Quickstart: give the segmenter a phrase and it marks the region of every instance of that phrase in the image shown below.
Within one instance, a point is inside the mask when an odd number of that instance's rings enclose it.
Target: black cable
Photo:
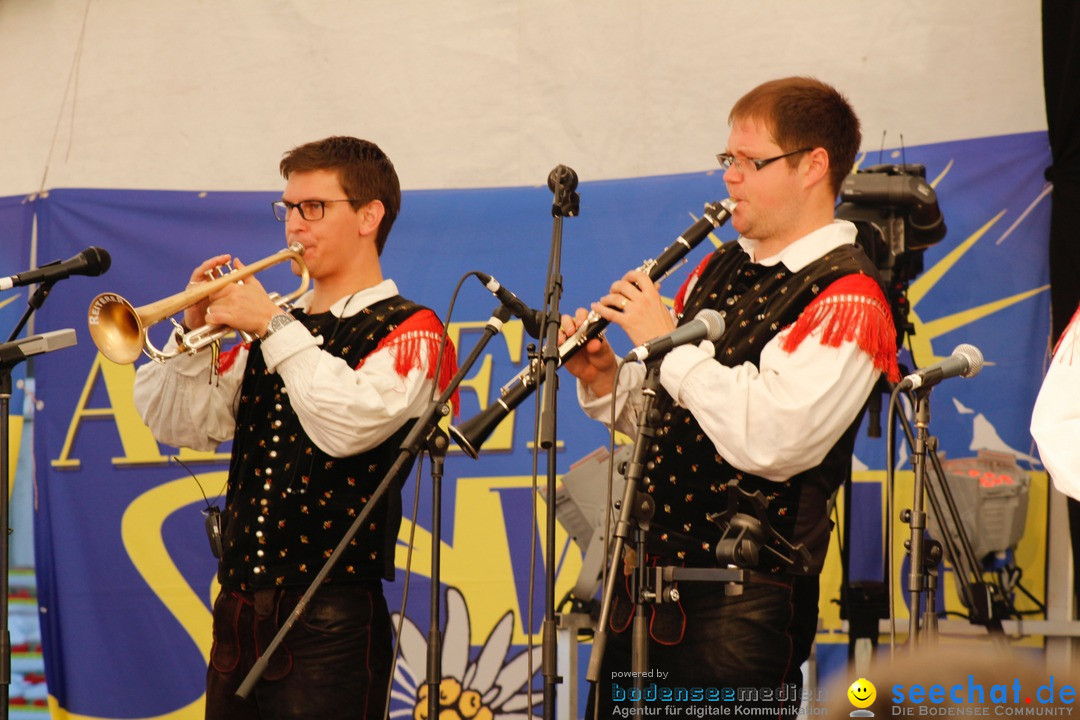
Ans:
[[[609,421],[609,452],[606,485],[604,540],[601,579],[601,591],[603,592],[609,581],[609,563],[614,564],[623,560],[620,558],[611,558],[610,540],[612,524],[615,520],[613,504],[613,488],[615,469],[614,461],[615,453],[615,435],[616,409],[619,378],[625,366],[625,359],[619,359],[616,369],[614,384],[611,394]],[[599,717],[599,690],[593,693],[594,698],[593,717]],[[603,627],[596,630],[603,631]]]
[[[208,509],[210,508],[210,502],[197,476],[184,462],[180,460],[178,456],[173,455],[169,458],[178,463],[192,476],[200,490]],[[217,496],[219,499],[227,484],[227,478],[226,481],[223,485]]]
[[[898,406],[898,387],[894,387],[891,393],[886,418],[886,480],[885,495],[886,505],[884,534],[885,538],[884,569],[889,599],[890,639],[890,658],[894,657],[896,642],[895,583],[893,568],[893,518],[894,508],[896,435],[895,437],[896,414]],[[912,609],[912,613],[917,611]]]
[[[533,717],[533,676],[535,672],[533,663],[534,635],[533,631],[534,601],[536,582],[536,559],[538,528],[536,527],[538,511],[537,497],[539,488],[538,473],[542,393],[536,392],[534,396],[533,446],[532,450],[530,522],[528,526],[530,534],[530,542],[528,596],[526,611],[528,617],[522,624],[526,628],[527,644],[527,716]],[[543,369],[539,351],[529,353],[528,361],[533,369],[533,386],[538,388],[540,384],[540,375]],[[547,318],[547,299],[545,299],[544,317]],[[555,497],[550,497],[546,499],[550,504],[555,502]]]
[[[849,564],[845,560],[843,534],[843,526],[839,512],[838,504],[834,502],[831,507],[831,512],[833,516],[835,525],[837,529],[837,545],[842,565]],[[845,497],[845,504],[850,503],[853,498]]]
[[[1036,605],[1037,609],[1033,611],[1028,611],[1020,612],[1017,614],[1044,614],[1046,611],[1046,607],[1044,603],[1039,600],[1024,587],[1020,581],[1021,572],[1019,568],[1018,567],[1014,585]]]
[[[383,718],[389,718],[389,709],[400,647],[401,633],[404,623],[411,578],[411,567],[418,513],[422,461],[422,454],[417,463],[413,509],[405,567],[401,607],[396,627],[392,653],[392,660],[386,694],[386,702],[384,708]]]
[[[395,635],[383,717],[388,717],[392,691],[400,648],[401,633],[404,623],[411,578],[411,566],[418,515],[420,486],[422,478],[423,454],[421,452],[417,462],[416,471],[413,510],[407,551],[402,600]],[[473,274],[479,277],[477,271],[470,271],[460,277],[452,293],[439,343],[431,397],[432,402],[437,400],[441,392],[438,386],[445,347],[448,340],[448,330],[456,299],[466,279]],[[433,537],[431,542],[440,542],[438,538]],[[432,578],[432,583],[437,580]]]

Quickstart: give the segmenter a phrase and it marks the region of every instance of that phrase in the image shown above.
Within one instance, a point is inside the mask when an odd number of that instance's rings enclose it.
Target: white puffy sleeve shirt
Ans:
[[[280,373],[303,429],[319,448],[332,457],[347,457],[371,449],[390,437],[409,419],[419,416],[431,400],[433,383],[428,377],[428,353],[420,353],[417,363],[403,378],[395,371],[393,343],[371,354],[358,370],[319,348],[323,338],[314,338],[300,322],[291,323],[258,344],[270,371]],[[165,363],[148,362],[136,371],[134,398],[140,416],[160,442],[173,446],[208,451],[233,438],[240,388],[249,349],[240,347],[238,358],[216,378],[212,376],[210,352],[180,356]],[[394,281],[386,280],[332,305],[332,314],[350,316],[371,304],[398,294]],[[297,307],[305,308],[308,295],[297,301]],[[175,341],[171,339],[165,350],[175,350]]]
[[[1080,499],[1080,309],[1059,341],[1033,409],[1030,429],[1038,447],[1040,456],[1057,489],[1075,499]]]

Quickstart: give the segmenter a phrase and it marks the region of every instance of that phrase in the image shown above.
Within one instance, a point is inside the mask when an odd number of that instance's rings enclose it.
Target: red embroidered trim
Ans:
[[[674,300],[673,307],[674,312],[678,316],[684,312],[686,296],[698,280],[712,256],[711,254],[700,262],[680,288]]]
[[[877,282],[864,274],[853,274],[835,281],[814,299],[788,329],[788,334],[782,340],[781,348],[790,354],[818,328],[822,327],[821,344],[837,348],[843,342],[854,340],[861,349],[873,358],[875,367],[882,371],[892,383],[899,381],[895,327],[889,306]]]
[[[380,341],[374,352],[387,348],[394,359],[394,369],[400,377],[405,377],[412,368],[418,365],[421,351],[427,351],[427,378],[433,379],[438,363],[438,349],[444,326],[432,310],[424,309],[412,315]],[[444,390],[458,370],[456,348],[448,339],[443,352],[437,385],[440,392]],[[459,394],[456,389],[451,399],[455,417],[458,413],[459,403]],[[358,369],[364,364],[362,359],[356,368]]]

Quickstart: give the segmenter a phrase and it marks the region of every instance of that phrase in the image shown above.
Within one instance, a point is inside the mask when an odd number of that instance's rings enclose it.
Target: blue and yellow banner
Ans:
[[[96,245],[112,255],[112,269],[101,278],[69,280],[37,314],[37,331],[76,328],[79,346],[38,360],[34,372],[43,405],[34,427],[38,490],[35,517],[37,568],[51,710],[55,718],[199,718],[202,708],[215,568],[199,512],[223,492],[228,447],[202,454],[158,444],[139,420],[131,400],[134,367],[115,365],[98,355],[86,330],[86,310],[97,293],[116,292],[138,307],[182,290],[192,268],[211,255],[228,252],[248,263],[278,251],[285,241],[269,205],[280,193],[171,192],[69,189],[36,199],[39,258],[65,258]],[[947,458],[973,457],[980,448],[1012,454],[1033,473],[1026,529],[1013,554],[1030,592],[1044,598],[1047,479],[1033,456],[1027,421],[1041,378],[1048,331],[1047,252],[1049,205],[1042,173],[1049,160],[1045,133],[1032,133],[886,151],[860,162],[921,163],[937,192],[949,234],[925,251],[923,271],[909,285],[913,336],[902,358],[909,367],[931,365],[963,341],[980,347],[988,362],[979,377],[942,383],[933,393],[932,430]],[[544,502],[532,492],[535,403],[530,398],[486,441],[478,461],[452,449],[443,482],[441,551],[445,633],[444,672],[497,716],[528,713],[527,687],[539,687],[539,654],[525,651],[530,634],[539,631],[544,609]],[[445,317],[456,283],[470,269],[489,273],[533,307],[541,307],[553,233],[552,196],[546,187],[408,192],[383,257],[384,274],[395,279],[405,295],[434,309],[448,322],[462,358],[471,349],[497,302],[475,280],[464,285],[450,318]],[[590,304],[626,271],[659,254],[701,214],[704,204],[727,197],[719,169],[713,172],[580,184],[580,215],[562,221],[563,312]],[[412,574],[392,716],[411,716],[424,678],[431,549],[432,488],[425,464],[404,489],[405,521],[400,536],[397,581],[386,588],[391,608],[401,607],[408,540],[413,539]],[[885,443],[863,431],[856,446],[850,553],[853,577],[881,575]],[[533,341],[514,320],[491,343],[462,388],[460,418],[474,417],[527,362]],[[578,410],[572,380],[564,375],[558,397],[558,474],[608,441],[606,431]],[[834,546],[822,583],[821,667],[843,663],[847,643],[833,599],[839,597],[839,559]],[[556,538],[557,600],[574,586],[583,553],[560,527]],[[710,248],[735,236],[726,226],[699,247],[661,289],[668,298]],[[283,265],[259,276],[267,288],[288,293],[297,281]],[[897,490],[898,507],[910,506],[910,465],[903,462]],[[4,247],[21,252],[30,237],[0,224]],[[16,200],[0,200],[0,216],[29,217]],[[945,573],[945,603],[954,610],[958,601]],[[24,268],[26,257],[3,255],[4,267]],[[171,329],[165,322],[150,331],[161,346]],[[904,557],[900,538],[890,547],[899,567]],[[616,348],[630,348],[624,335],[611,331]],[[415,492],[420,500],[415,524],[409,520]],[[542,453],[537,464],[542,484],[547,462]],[[897,616],[907,617],[901,597]]]

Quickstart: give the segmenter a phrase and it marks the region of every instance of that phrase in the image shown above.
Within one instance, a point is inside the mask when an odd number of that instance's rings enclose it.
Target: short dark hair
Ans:
[[[401,194],[399,180],[392,162],[380,148],[372,142],[351,137],[335,136],[301,145],[285,153],[280,163],[280,173],[287,180],[292,173],[322,170],[336,170],[343,189],[348,197],[357,200],[350,205],[356,210],[372,200],[380,200],[385,208],[385,213],[377,232],[376,245],[377,252],[381,255],[391,228],[400,210]]]
[[[849,101],[832,86],[812,77],[788,77],[767,82],[753,89],[736,102],[729,116],[729,123],[742,119],[756,120],[765,124],[770,130],[776,143],[787,153],[804,147],[822,147],[827,151],[830,163],[830,184],[834,195],[838,195],[842,182],[851,171],[861,143],[860,123]],[[796,156],[787,160],[794,167],[800,159]]]

